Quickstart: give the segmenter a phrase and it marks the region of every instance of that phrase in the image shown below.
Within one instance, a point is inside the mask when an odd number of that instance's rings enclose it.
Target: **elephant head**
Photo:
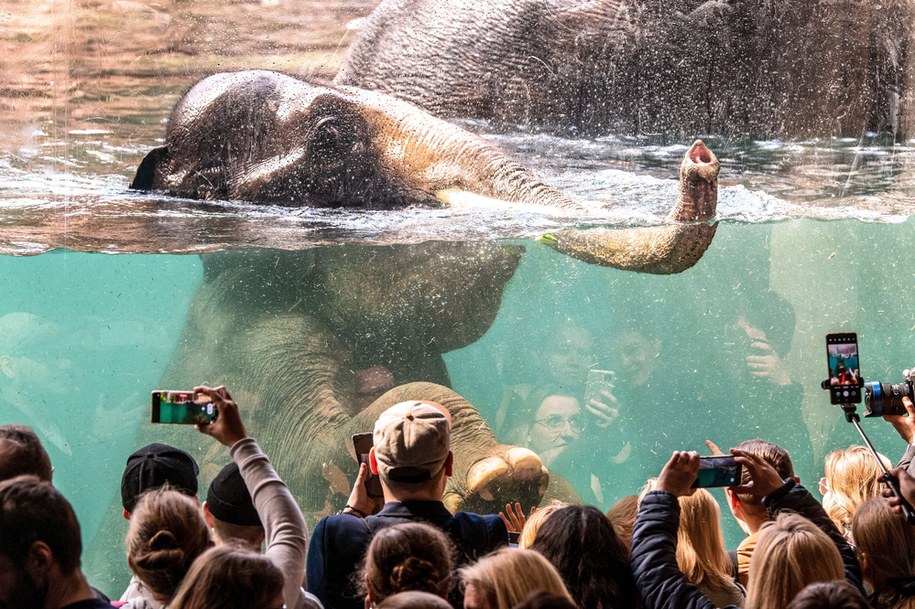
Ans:
[[[410,206],[458,206],[469,199],[531,204],[568,215],[586,211],[577,202],[545,184],[531,172],[477,136],[384,94],[346,87],[319,87],[269,70],[216,74],[197,83],[176,105],[168,125],[165,145],[150,152],[140,165],[132,188],[165,190],[174,195],[205,199],[234,199],[279,205],[389,209]],[[556,249],[590,262],[631,270],[662,273],[681,271],[699,258],[710,243],[715,228],[696,226],[689,230],[649,228],[557,233]],[[671,216],[671,221],[704,221],[715,217],[717,162],[705,145],[695,144],[686,157],[695,169],[681,174],[681,198]]]

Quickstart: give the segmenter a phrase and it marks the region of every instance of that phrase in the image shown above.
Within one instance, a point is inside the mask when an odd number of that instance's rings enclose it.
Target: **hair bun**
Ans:
[[[440,585],[440,578],[436,572],[436,566],[429,561],[411,556],[406,558],[403,562],[392,569],[390,580],[392,588],[396,591],[416,590],[436,593]]]

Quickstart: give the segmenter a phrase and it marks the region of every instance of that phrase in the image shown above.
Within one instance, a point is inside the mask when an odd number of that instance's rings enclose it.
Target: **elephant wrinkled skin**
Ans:
[[[858,136],[865,132],[891,132],[901,141],[915,133],[915,68],[912,57],[915,32],[915,0],[678,0],[674,2],[644,0],[383,0],[362,25],[334,82],[382,91],[419,105],[439,117],[484,117],[512,125],[527,124],[567,133],[572,129],[594,133],[662,133],[681,137],[695,133],[790,138],[837,135]]]
[[[164,388],[224,383],[251,417],[258,436],[309,516],[315,518],[339,508],[355,469],[349,435],[371,429],[377,414],[396,399],[442,400],[454,418],[455,471],[445,500],[451,509],[498,510],[508,499],[536,503],[546,493],[549,475],[537,456],[523,448],[502,446],[473,406],[451,391],[442,353],[471,344],[486,332],[499,310],[503,290],[519,263],[522,247],[495,243],[422,243],[380,247],[330,246],[299,251],[243,250],[203,254],[204,278],[194,298],[181,340],[162,380]],[[350,88],[322,88],[276,72],[248,71],[214,75],[198,83],[179,101],[169,120],[165,144],[147,154],[131,187],[205,199],[231,198],[271,204],[369,208],[452,205],[464,194],[543,207],[569,214],[585,209],[476,136],[387,95]],[[643,272],[674,273],[694,265],[714,235],[718,160],[698,139],[686,153],[681,170],[681,192],[668,226],[622,229],[563,229],[547,240],[556,250],[593,263]],[[556,479],[549,490],[560,494],[572,492]],[[186,447],[188,438],[177,433],[175,443]],[[163,430],[147,431],[148,435],[163,440]]]

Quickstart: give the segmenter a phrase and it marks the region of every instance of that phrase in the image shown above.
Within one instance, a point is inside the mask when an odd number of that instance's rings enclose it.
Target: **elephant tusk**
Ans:
[[[471,209],[476,208],[506,210],[512,210],[543,215],[547,210],[551,215],[561,214],[564,210],[561,208],[506,200],[489,197],[465,190],[455,188],[439,189],[435,193],[435,198],[449,208],[460,209]]]

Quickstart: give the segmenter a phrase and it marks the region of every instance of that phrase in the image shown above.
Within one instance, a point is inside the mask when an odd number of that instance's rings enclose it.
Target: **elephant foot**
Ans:
[[[450,489],[445,493],[444,501],[449,510],[453,512],[460,510],[481,513],[495,513],[504,508],[506,503],[518,501],[525,507],[539,505],[546,492],[549,482],[549,473],[538,455],[528,449],[519,447],[501,447],[497,454],[480,459],[471,465],[466,474],[466,488],[462,490]]]

